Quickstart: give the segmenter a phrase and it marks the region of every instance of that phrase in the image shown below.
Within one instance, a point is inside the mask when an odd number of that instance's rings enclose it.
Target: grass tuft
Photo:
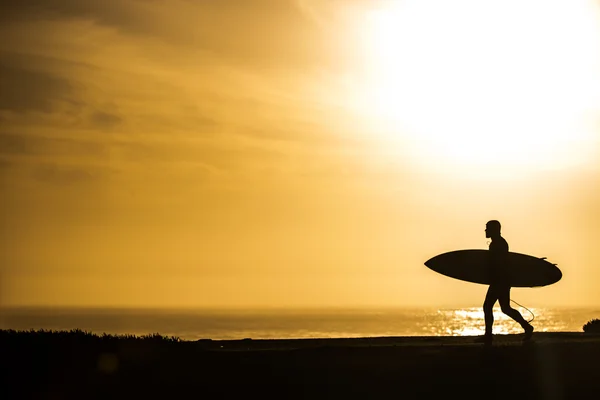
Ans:
[[[79,329],[73,329],[69,331],[47,330],[16,330],[11,329],[7,330],[0,330],[0,337],[7,338],[11,338],[18,337],[22,338],[53,339],[63,339],[85,341],[113,341],[117,340],[136,341],[171,342],[180,342],[181,338],[174,336],[163,336],[158,333],[154,333],[138,336],[129,334],[117,335],[104,333],[100,335]]]

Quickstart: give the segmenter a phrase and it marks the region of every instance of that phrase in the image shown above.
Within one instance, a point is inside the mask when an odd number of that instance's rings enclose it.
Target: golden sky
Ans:
[[[422,306],[481,305],[486,287],[446,278],[427,269],[422,262],[439,253],[462,248],[488,248],[483,229],[488,219],[499,219],[512,251],[547,257],[563,270],[564,279],[551,287],[513,290],[513,298],[528,305],[600,305],[600,7],[592,0],[507,1],[191,0],[7,0],[0,14],[0,157],[1,213],[0,304],[8,305],[137,306],[154,307]]]

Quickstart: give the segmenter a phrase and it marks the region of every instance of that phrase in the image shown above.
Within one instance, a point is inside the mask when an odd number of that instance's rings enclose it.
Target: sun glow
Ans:
[[[417,160],[427,154],[448,162],[469,167],[559,167],[585,162],[597,145],[594,141],[597,136],[596,122],[600,89],[600,26],[595,2],[574,0],[556,1],[418,1],[388,2],[387,6],[369,11],[364,25],[367,82],[361,106],[389,136],[409,138]]]

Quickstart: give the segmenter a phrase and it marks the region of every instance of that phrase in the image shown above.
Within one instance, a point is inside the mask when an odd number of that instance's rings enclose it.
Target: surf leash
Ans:
[[[535,315],[531,310],[524,306],[514,300],[511,299],[511,303],[512,302],[528,311],[532,316],[532,319],[526,322],[530,323],[535,319]]]

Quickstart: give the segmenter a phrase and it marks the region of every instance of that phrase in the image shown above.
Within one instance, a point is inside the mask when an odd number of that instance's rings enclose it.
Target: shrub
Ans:
[[[587,333],[600,333],[600,319],[593,319],[589,321],[583,326],[583,331]]]

